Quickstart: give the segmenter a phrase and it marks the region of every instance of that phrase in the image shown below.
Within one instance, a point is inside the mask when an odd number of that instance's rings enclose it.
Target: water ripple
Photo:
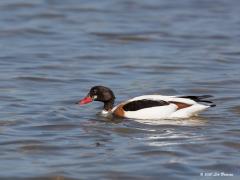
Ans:
[[[240,75],[239,22],[239,1],[198,1],[194,0],[174,1],[165,0],[157,1],[134,1],[130,0],[102,1],[46,0],[42,1],[22,0],[5,1],[0,1],[0,45],[1,49],[0,62],[0,148],[0,179],[28,180],[33,179],[143,179],[180,179],[189,180],[199,176],[201,172],[218,172],[233,173],[236,179],[239,174],[240,126],[239,118],[240,112],[239,79]],[[99,115],[103,103],[95,102],[82,106],[74,104],[86,95],[90,87],[95,85],[109,86],[115,93],[117,103],[142,94],[191,95],[211,94],[217,106],[201,113],[200,116],[188,119],[151,121],[116,118],[108,119]]]

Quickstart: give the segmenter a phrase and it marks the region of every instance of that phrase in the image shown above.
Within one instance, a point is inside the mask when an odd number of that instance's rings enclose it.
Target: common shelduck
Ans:
[[[196,115],[200,112],[210,107],[216,106],[210,101],[205,99],[212,97],[211,95],[193,96],[174,96],[152,95],[145,95],[136,97],[123,102],[118,105],[114,107],[115,96],[112,90],[106,87],[102,86],[93,86],[90,90],[86,97],[79,101],[78,103],[82,105],[89,103],[93,101],[99,101],[104,103],[103,109],[102,113],[106,115],[114,115],[120,117],[138,119],[167,119],[184,118],[188,118]]]

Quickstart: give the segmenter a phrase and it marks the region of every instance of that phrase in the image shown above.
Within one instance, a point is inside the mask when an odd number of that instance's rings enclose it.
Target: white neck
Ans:
[[[104,108],[101,112],[102,115],[104,116],[108,116],[110,113],[111,115],[111,111],[106,111]]]

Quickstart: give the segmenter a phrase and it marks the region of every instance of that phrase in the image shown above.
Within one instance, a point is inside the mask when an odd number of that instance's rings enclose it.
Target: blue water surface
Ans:
[[[84,1],[66,0],[1,0],[0,5],[0,161],[0,179],[18,180],[39,179],[154,179],[217,179],[221,175],[225,179],[238,179],[240,174],[240,78],[240,1],[236,0],[124,0]],[[75,104],[79,100],[86,95],[89,89],[95,85],[104,85],[110,87],[115,93],[117,103],[132,97],[145,94],[186,95],[198,95],[211,94],[217,106],[206,111],[198,117],[179,120],[160,120],[156,123],[144,121],[144,124],[130,119],[107,119],[98,114],[103,105],[98,102],[83,107]]]

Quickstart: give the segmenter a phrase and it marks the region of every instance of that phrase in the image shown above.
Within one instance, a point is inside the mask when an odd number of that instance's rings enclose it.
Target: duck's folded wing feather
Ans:
[[[126,103],[123,107],[123,109],[126,111],[136,111],[142,109],[154,107],[159,106],[165,106],[170,104],[169,102],[161,100],[152,100],[146,99],[143,99],[139,100],[133,101]]]

